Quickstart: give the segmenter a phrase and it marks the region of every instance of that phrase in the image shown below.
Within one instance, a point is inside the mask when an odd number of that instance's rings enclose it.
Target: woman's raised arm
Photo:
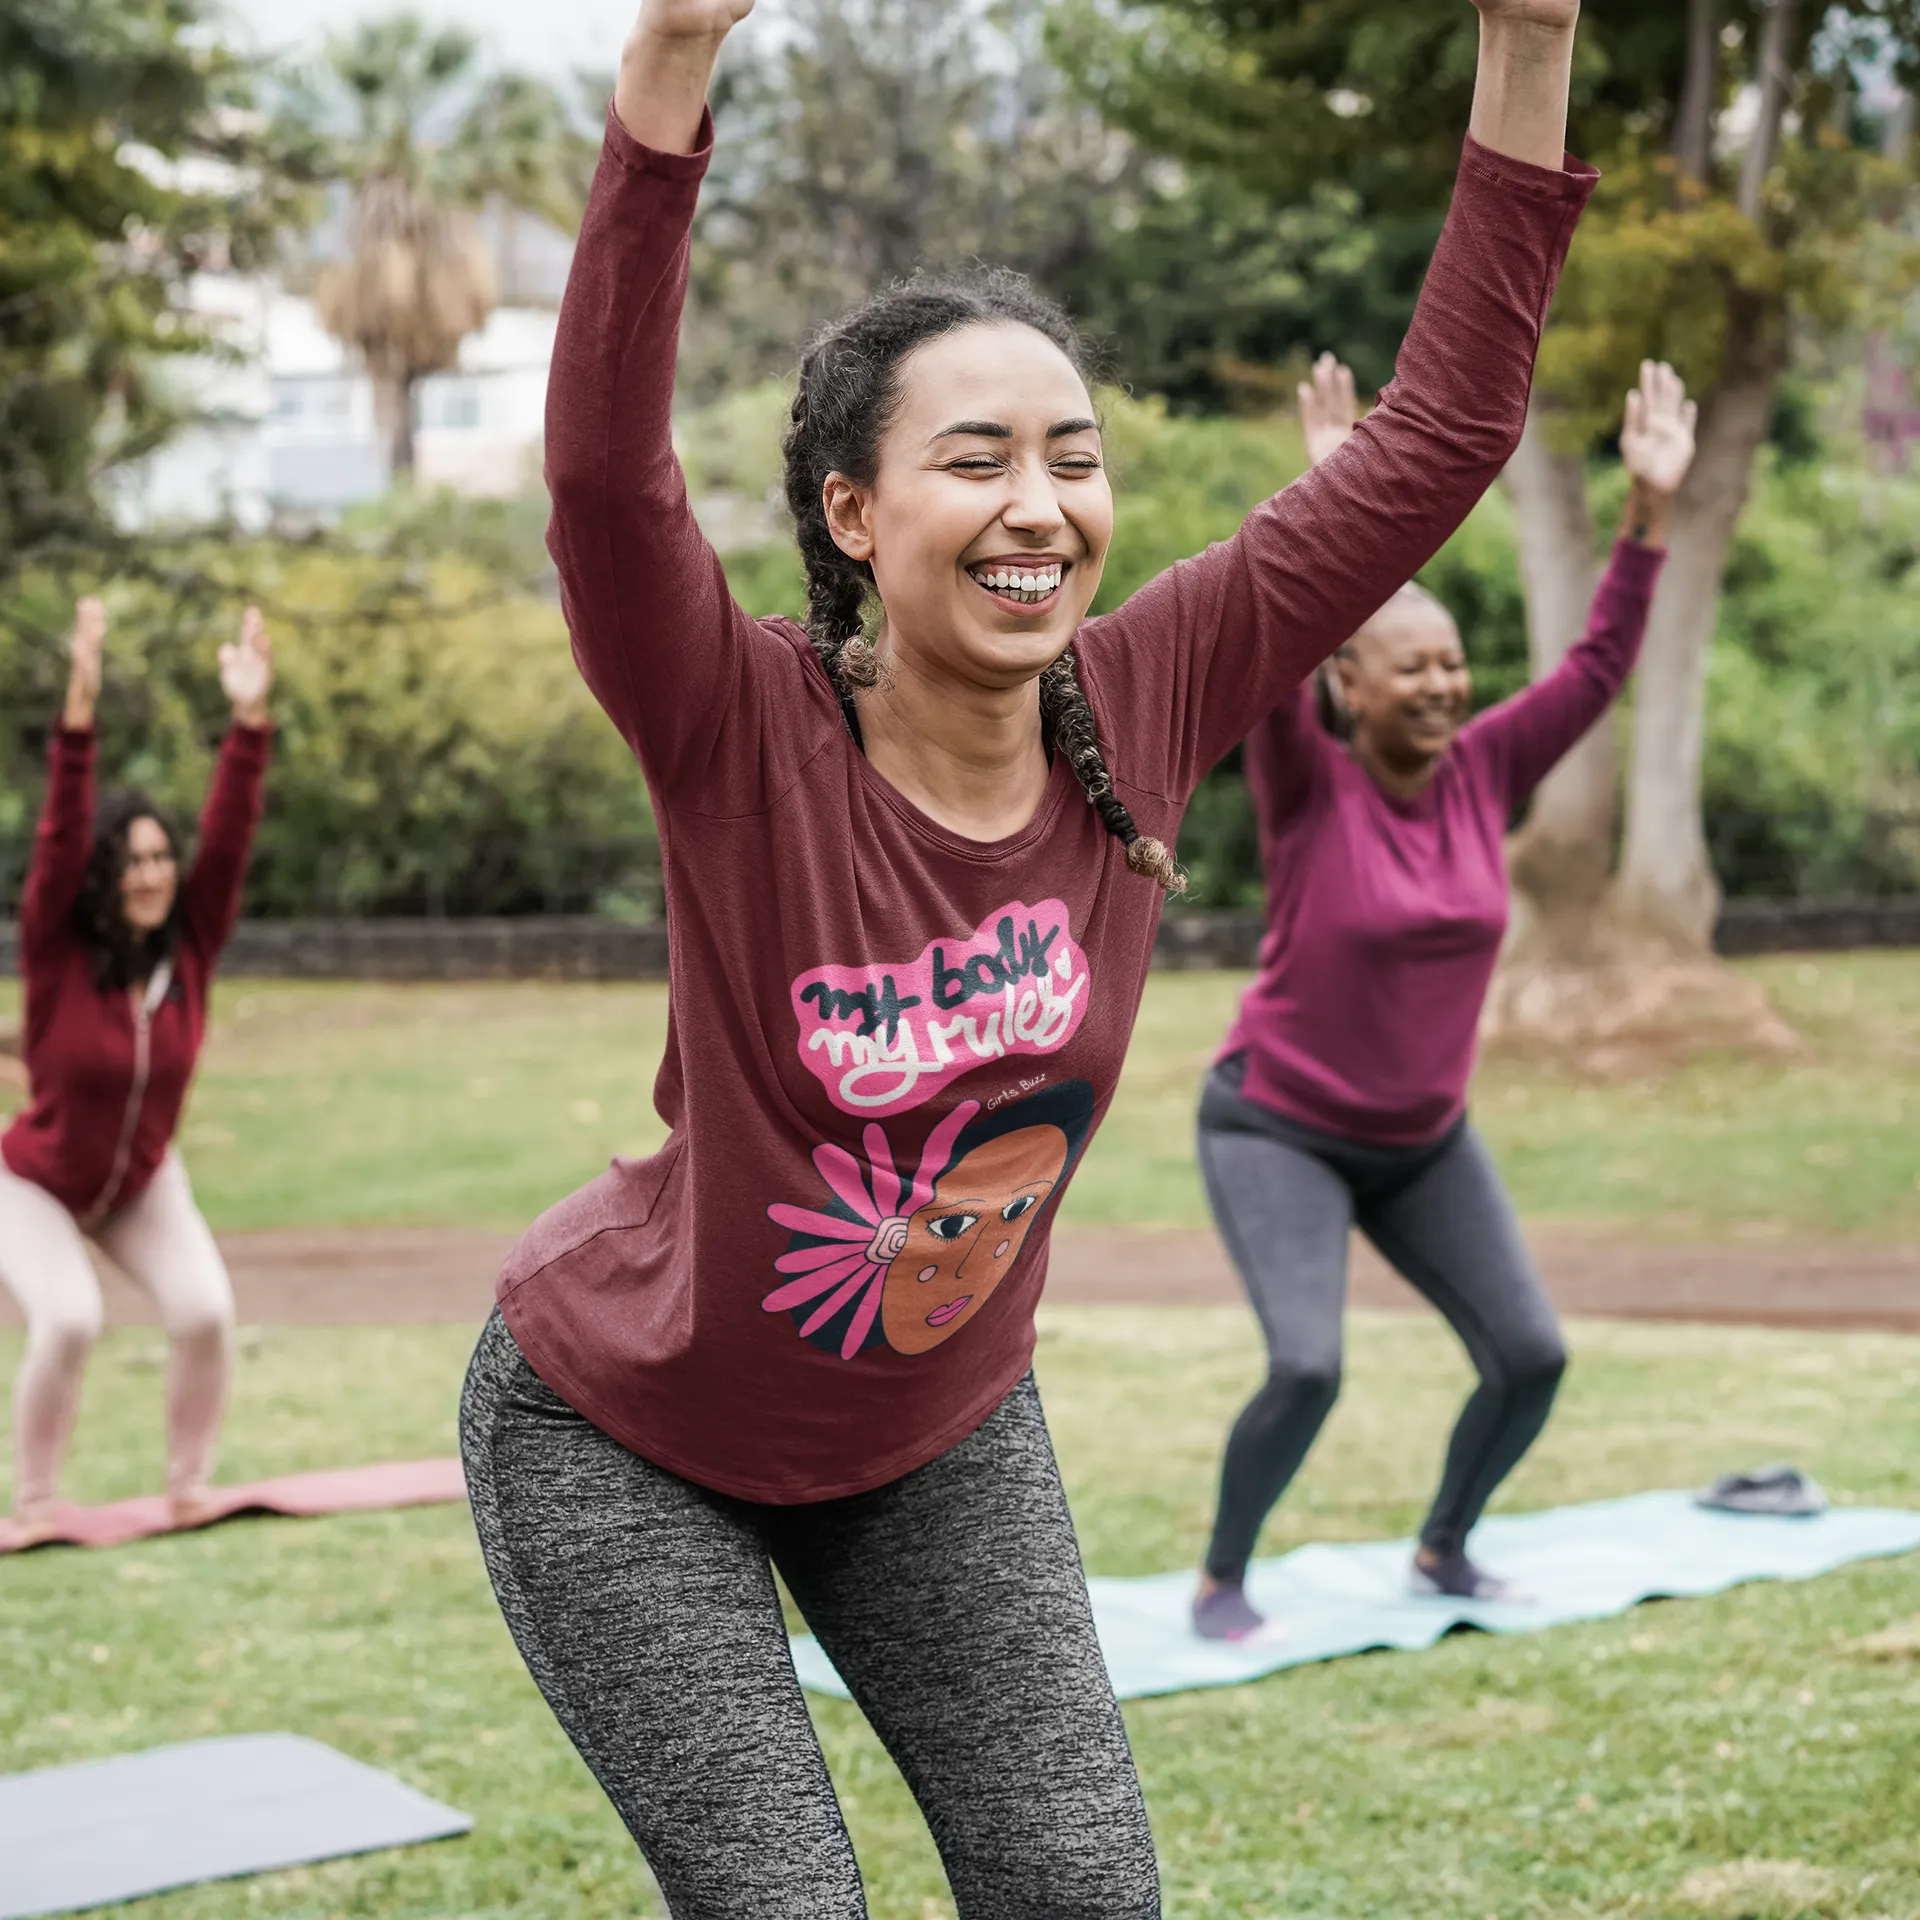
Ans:
[[[1103,665],[1127,690],[1101,707],[1117,740],[1114,764],[1179,803],[1211,765],[1429,559],[1505,467],[1523,428],[1539,335],[1574,226],[1598,175],[1564,161],[1563,144],[1577,0],[1473,0],[1481,15],[1481,55],[1473,118],[1452,205],[1390,385],[1345,445],[1251,514],[1236,537],[1168,570],[1114,614],[1088,625],[1083,653],[1098,678]]]
[[[95,712],[103,677],[103,655],[107,623],[103,602],[89,595],[76,603],[68,685],[57,730],[49,743],[48,783],[20,908],[20,941],[25,959],[44,952],[65,935],[92,848],[96,752]]]
[[[553,507],[547,542],[559,569],[565,613],[580,671],[663,795],[670,799],[711,774],[723,730],[738,714],[742,662],[762,636],[731,600],[721,566],[694,519],[671,436],[674,370],[694,208],[705,167],[706,92],[716,56],[729,28],[750,10],[751,0],[648,0],[623,52],[613,110],[563,302],[546,400],[546,476]]]
[[[1637,388],[1628,396],[1620,449],[1631,484],[1611,562],[1594,595],[1583,637],[1549,675],[1473,720],[1460,736],[1459,750],[1482,761],[1509,811],[1522,803],[1618,698],[1638,658],[1665,554],[1665,542],[1673,501],[1693,462],[1698,409],[1670,364],[1646,362]]]
[[[273,741],[267,704],[273,681],[271,640],[259,608],[245,608],[238,639],[219,648],[220,681],[231,707],[231,725],[224,740],[201,816],[194,861],[182,884],[182,935],[211,965],[230,936],[239,912],[243,886],[262,810],[264,781]]]

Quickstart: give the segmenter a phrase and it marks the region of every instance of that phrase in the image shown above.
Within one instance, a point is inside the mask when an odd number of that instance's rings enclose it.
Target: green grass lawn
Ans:
[[[1911,1920],[1920,1913],[1920,1633],[1877,1650],[1857,1643],[1920,1614],[1920,1571],[1911,1558],[1507,1641],[1461,1635],[1422,1655],[1379,1655],[1286,1674],[1246,1688],[1136,1703],[1126,1710],[1164,1863],[1168,1914],[1242,1920],[1583,1915]],[[0,1744],[8,1769],[37,1766],[222,1732],[285,1728],[323,1739],[471,1812],[469,1839],[173,1894],[139,1910],[155,1919],[614,1920],[651,1909],[625,1836],[523,1674],[492,1606],[464,1512],[440,1509],[302,1523],[261,1521],[93,1556],[55,1551],[0,1565]],[[1591,1324],[1574,1327],[1576,1359],[1559,1415],[1502,1504],[1524,1507],[1698,1481],[1723,1468],[1790,1455],[1851,1502],[1920,1503],[1920,1340]],[[1124,1574],[1193,1563],[1203,1537],[1219,1435],[1257,1370],[1247,1319],[1235,1310],[1078,1309],[1044,1315],[1040,1371],[1090,1568]],[[464,1329],[250,1332],[229,1432],[228,1476],[450,1450]],[[1415,1521],[1466,1374],[1445,1331],[1422,1317],[1355,1317],[1350,1390],[1267,1542],[1394,1535]],[[950,1916],[932,1847],[899,1780],[852,1708],[825,1701],[815,1710],[865,1867],[876,1920]],[[94,1365],[74,1461],[74,1491],[100,1498],[148,1488],[157,1480],[161,1344],[149,1330],[110,1335]]]
[[[665,1030],[665,988],[650,986],[386,986],[226,982],[182,1141],[202,1202],[219,1228],[361,1222],[518,1226],[599,1170],[612,1153],[646,1151],[662,1137],[650,1097]],[[1789,1062],[1707,1056],[1654,1079],[1613,1086],[1580,1083],[1545,1067],[1496,1059],[1481,1071],[1473,1101],[1525,1216],[1602,1223],[1650,1235],[1849,1234],[1920,1240],[1920,967],[1914,954],[1891,952],[1745,962],[1806,1041]],[[1088,1224],[1206,1224],[1190,1147],[1196,1088],[1244,984],[1241,975],[1153,976],[1118,1099],[1066,1202],[1066,1219]]]

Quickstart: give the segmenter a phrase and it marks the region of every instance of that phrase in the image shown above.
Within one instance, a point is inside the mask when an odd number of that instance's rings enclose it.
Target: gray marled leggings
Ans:
[[[1436,1142],[1416,1147],[1372,1146],[1323,1133],[1245,1098],[1241,1055],[1216,1065],[1202,1090],[1198,1154],[1214,1216],[1248,1290],[1269,1345],[1270,1376],[1236,1420],[1223,1461],[1219,1507],[1205,1568],[1223,1582],[1242,1579],[1264,1520],[1292,1480],[1339,1394],[1349,1235],[1356,1224],[1400,1273],[1441,1311],[1467,1349],[1481,1379],[1455,1426],[1437,1493],[1419,1537],[1441,1555],[1461,1549],[1484,1507],[1544,1427],[1567,1361],[1558,1327],[1490,1155],[1465,1120]]]
[[[772,1569],[776,1567],[921,1805],[941,1854],[961,1920],[1156,1920],[1160,1910],[1153,1848],[1122,1722],[1096,1643],[1082,1568],[1034,1382],[1029,1375],[975,1433],[926,1467],[866,1494],[795,1507],[754,1504],[708,1491],[650,1464],[595,1427],[537,1378],[496,1312],[480,1338],[462,1400],[462,1448],[479,1539],[501,1608],[534,1679],[643,1851],[677,1920],[855,1920],[867,1912],[853,1852],[791,1661]]]

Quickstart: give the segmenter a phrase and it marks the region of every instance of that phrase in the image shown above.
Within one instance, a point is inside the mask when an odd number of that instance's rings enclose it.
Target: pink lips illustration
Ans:
[[[948,1325],[971,1305],[973,1296],[961,1296],[931,1311],[925,1318],[925,1324],[938,1328]]]

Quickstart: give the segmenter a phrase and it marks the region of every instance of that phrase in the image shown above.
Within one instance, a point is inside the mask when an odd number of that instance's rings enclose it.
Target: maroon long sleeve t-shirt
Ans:
[[[1376,1144],[1419,1144],[1439,1137],[1464,1110],[1479,1020],[1507,923],[1509,898],[1503,838],[1516,809],[1617,698],[1637,658],[1665,551],[1622,541],[1595,595],[1585,635],[1553,673],[1463,727],[1426,789],[1404,800],[1382,789],[1318,723],[1310,685],[1280,705],[1247,740],[1247,769],[1258,816],[1269,909],[1259,968],[1222,1051],[1246,1053],[1245,1096],[1324,1131]]]
[[[36,1182],[89,1224],[136,1198],[153,1177],[175,1132],[204,1036],[211,977],[238,914],[244,877],[260,812],[272,733],[236,725],[226,735],[201,818],[195,858],[183,878],[170,990],[144,1031],[132,994],[95,985],[95,957],[74,929],[73,915],[93,843],[96,737],[92,731],[56,730],[49,747],[49,781],[20,913],[19,948],[25,987],[23,1054],[31,1086],[30,1102],[0,1137],[0,1156],[15,1175]]]
[[[548,398],[549,535],[578,666],[645,771],[662,840],[670,942],[671,1027],[654,1097],[670,1137],[651,1158],[622,1162],[538,1220],[503,1267],[498,1295],[510,1329],[537,1372],[575,1407],[639,1454],[694,1481],[748,1499],[794,1503],[870,1489],[933,1459],[979,1424],[1028,1368],[1053,1211],[1117,1081],[1148,966],[1162,898],[1088,806],[1063,757],[1028,825],[991,845],[962,839],[909,804],[860,754],[800,625],[745,616],[694,519],[670,440],[673,373],[695,199],[708,156],[654,153],[611,120],[561,315]],[[1500,470],[1522,427],[1539,328],[1593,173],[1533,168],[1468,145],[1455,202],[1391,388],[1346,449],[1251,514],[1239,535],[1172,569],[1079,635],[1081,672],[1118,792],[1144,832],[1171,842],[1199,776],[1432,554]]]

